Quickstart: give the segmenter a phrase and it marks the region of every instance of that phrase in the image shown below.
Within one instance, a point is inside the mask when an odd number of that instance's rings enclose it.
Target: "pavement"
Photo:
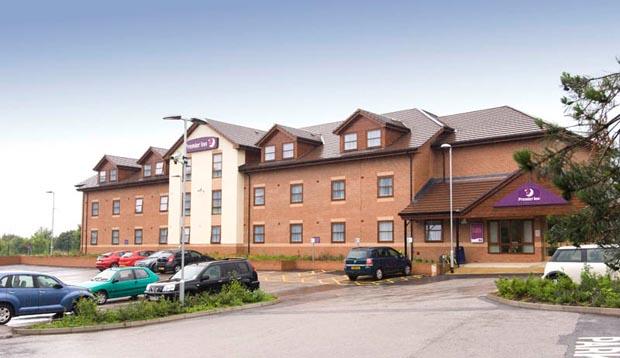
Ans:
[[[328,284],[326,278],[339,278],[337,273],[319,272],[311,283],[301,281],[305,276],[301,274],[297,283],[262,280],[265,289],[279,291],[282,302],[272,306],[150,326],[93,333],[45,336],[17,336],[0,341],[0,357],[108,357],[112,348],[117,356],[174,356],[182,352],[183,357],[267,357],[280,356],[303,357],[520,357],[578,357],[597,348],[591,344],[607,344],[615,336],[620,347],[620,320],[612,317],[564,312],[530,310],[498,304],[485,298],[487,293],[494,290],[494,278],[457,278],[421,284],[424,280],[413,279],[376,285]],[[260,274],[271,279],[282,274]],[[286,273],[285,281],[298,273]]]
[[[496,275],[505,274],[530,274],[543,275],[546,262],[533,262],[531,263],[471,263],[463,264],[456,268],[453,275],[487,275],[492,274]]]

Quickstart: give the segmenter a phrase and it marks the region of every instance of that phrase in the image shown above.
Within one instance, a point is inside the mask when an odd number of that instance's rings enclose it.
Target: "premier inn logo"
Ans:
[[[550,190],[536,183],[529,182],[522,185],[517,189],[505,196],[496,203],[493,207],[513,207],[526,206],[549,205],[563,205],[568,203],[567,201],[557,194]]]
[[[540,201],[541,199],[540,190],[533,186],[528,186],[520,191],[520,193],[517,199],[520,202],[527,202]]]
[[[187,141],[187,152],[190,153],[198,152],[202,151],[211,150],[218,148],[219,142],[219,137],[201,137]]]

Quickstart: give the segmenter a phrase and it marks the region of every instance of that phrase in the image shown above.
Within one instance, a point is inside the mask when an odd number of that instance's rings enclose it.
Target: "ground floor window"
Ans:
[[[265,241],[265,229],[264,225],[254,225],[253,232],[254,243],[264,243]]]
[[[529,254],[534,253],[533,224],[533,220],[501,220],[497,221],[489,221],[489,253],[504,254],[518,254],[522,253]]]
[[[183,232],[182,237],[183,237],[183,241],[185,244],[189,244],[190,242],[190,227],[187,227],[187,226],[183,228]]]
[[[120,241],[119,232],[119,230],[112,230],[111,235],[111,241],[112,245],[119,245]]]
[[[134,244],[137,245],[141,245],[143,241],[143,230],[141,229],[135,229],[134,234]]]
[[[430,220],[425,222],[425,241],[432,242],[439,242],[443,241],[442,232],[442,220]]]
[[[221,241],[221,227],[219,226],[212,226],[211,231],[211,243],[214,244],[219,244]]]
[[[293,243],[302,243],[303,241],[303,228],[302,224],[291,224],[290,227],[290,242]]]
[[[344,243],[346,240],[345,228],[346,224],[344,223],[333,223],[331,224],[332,228],[332,242],[335,243]]]
[[[98,237],[98,231],[96,230],[92,230],[91,232],[90,241],[91,245],[97,245]]]
[[[168,240],[168,229],[166,228],[160,228],[159,231],[159,244],[167,244]]]
[[[378,242],[393,242],[393,221],[379,221],[378,224]]]

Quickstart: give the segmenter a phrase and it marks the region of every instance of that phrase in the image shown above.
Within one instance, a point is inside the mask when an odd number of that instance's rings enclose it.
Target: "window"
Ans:
[[[96,230],[92,230],[90,234],[90,244],[93,245],[97,245],[98,237],[98,231]]]
[[[253,230],[253,239],[254,243],[264,243],[265,241],[265,229],[264,225],[254,225]]]
[[[164,196],[160,196],[160,200],[159,209],[160,212],[164,212],[168,211],[168,205],[169,197],[166,195],[162,195]]]
[[[95,217],[99,216],[99,202],[92,202],[91,205],[91,216]]]
[[[135,278],[138,279],[143,279],[148,277],[148,276],[147,272],[143,269],[134,269]]]
[[[393,221],[379,221],[378,224],[378,242],[393,242]]]
[[[303,184],[292,184],[290,188],[290,203],[303,203]]]
[[[135,201],[135,212],[136,214],[140,214],[143,213],[143,205],[144,199],[142,198],[136,198]]]
[[[151,164],[145,164],[143,167],[144,178],[145,177],[150,177],[152,175]]]
[[[9,288],[9,280],[11,276],[10,275],[6,275],[0,279],[0,288]]]
[[[53,287],[57,285],[60,283],[51,277],[41,275],[37,275],[36,278],[38,288],[55,288]]]
[[[301,224],[291,224],[290,227],[290,242],[293,243],[302,243],[303,241],[303,225]]]
[[[189,244],[190,240],[190,227],[187,227],[187,226],[183,228],[183,240],[185,244]]]
[[[110,169],[110,182],[116,182],[117,180],[117,171],[116,169],[112,169],[111,171]]]
[[[106,172],[104,171],[100,171],[99,174],[99,182],[101,183],[105,183],[106,181]]]
[[[164,173],[164,162],[157,162],[156,165],[155,171],[155,175],[163,175]]]
[[[331,239],[332,243],[345,243],[346,239],[345,229],[347,224],[343,223],[332,223],[331,226]]]
[[[12,275],[13,281],[11,285],[12,288],[34,288],[34,283],[33,276],[29,275]]]
[[[345,151],[349,150],[353,150],[357,149],[357,133],[349,133],[344,135],[344,149]]]
[[[284,143],[282,147],[282,158],[285,159],[289,159],[294,157],[294,143]]]
[[[143,241],[143,230],[141,229],[135,229],[134,232],[134,244],[137,245],[141,245]]]
[[[221,214],[222,202],[222,194],[221,190],[216,190],[212,192],[212,214],[215,215],[219,215]]]
[[[554,254],[551,260],[553,262],[582,262],[582,249],[563,249],[561,250],[557,250]],[[590,257],[588,257],[588,262],[590,262]]]
[[[209,266],[205,271],[202,276],[204,278],[208,278],[209,281],[216,281],[220,279],[221,277],[221,265],[210,265]]]
[[[220,178],[222,175],[222,154],[220,153],[214,153],[212,157],[212,162],[213,160],[212,167],[212,178]]]
[[[331,182],[331,199],[332,201],[345,200],[346,196],[345,191],[345,180],[335,180]]]
[[[112,245],[119,245],[120,241],[119,232],[119,230],[112,230],[111,235],[111,241]]]
[[[212,226],[211,229],[211,243],[213,244],[217,244],[221,243],[221,226]]]
[[[120,200],[113,200],[113,215],[120,215],[121,208],[121,204]]]
[[[184,210],[183,209],[184,216],[190,216],[191,214],[191,193],[186,192],[185,194],[184,192],[184,200],[183,204]]]
[[[185,181],[189,181],[192,180],[192,161],[191,159],[187,159],[185,162]]]
[[[384,177],[378,177],[378,191],[377,196],[381,198],[382,197],[393,197],[393,176],[388,176]]]
[[[160,228],[159,231],[159,244],[167,244],[168,240],[168,229],[166,228]]]
[[[370,148],[377,147],[381,146],[381,130],[372,130],[367,132],[367,147]]]
[[[265,205],[265,188],[263,187],[257,187],[255,188],[254,189],[254,206],[261,206]]]
[[[442,230],[442,221],[438,220],[431,221],[425,221],[425,241],[432,242],[439,242],[443,241]]]
[[[533,238],[533,220],[503,220],[499,221],[489,221],[489,243],[488,247],[489,253],[506,254],[532,254],[535,252]]]
[[[116,279],[121,282],[124,281],[130,281],[135,279],[133,272],[133,270],[122,270],[118,272],[116,276]]]
[[[271,146],[266,146],[264,150],[264,160],[266,161],[270,161],[275,160],[275,146],[273,145],[269,145]]]

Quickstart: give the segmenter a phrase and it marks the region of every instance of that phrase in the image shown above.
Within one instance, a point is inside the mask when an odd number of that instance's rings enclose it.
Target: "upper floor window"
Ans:
[[[379,221],[378,224],[378,242],[393,242],[393,221]]]
[[[265,205],[265,188],[263,187],[257,187],[255,188],[254,189],[254,206],[261,206]]]
[[[377,129],[378,130],[372,130],[367,132],[367,146],[368,148],[377,147],[381,146],[381,130]]]
[[[192,172],[192,166],[191,159],[187,159],[185,165],[184,164],[184,169],[185,173],[184,178],[185,181],[189,181],[191,180]]]
[[[266,161],[270,161],[275,160],[275,146],[273,145],[269,145],[271,146],[266,146],[264,150],[264,160]]]
[[[378,189],[377,196],[380,197],[393,197],[393,176],[386,176],[384,177],[378,177]]]
[[[164,173],[164,162],[157,162],[156,165],[155,171],[155,175],[163,175]]]
[[[218,178],[222,177],[222,154],[220,153],[214,153],[212,159],[213,159],[212,170],[212,178]]]
[[[160,203],[159,210],[160,212],[164,212],[168,211],[168,204],[169,198],[167,195],[164,195],[160,196]]]
[[[184,192],[184,201],[183,205],[184,209],[184,216],[190,216],[191,212],[191,193],[186,192],[185,194]]]
[[[143,167],[144,178],[145,177],[150,177],[152,175],[151,164],[145,164]]]
[[[357,133],[348,133],[344,135],[344,150],[353,150],[357,149]]]
[[[116,182],[117,180],[117,171],[116,169],[112,169],[111,171],[110,169],[110,181],[112,182]]]
[[[290,190],[290,203],[303,203],[303,184],[292,184]]]
[[[136,214],[140,214],[143,213],[143,207],[144,199],[142,198],[136,198],[135,203],[135,212]]]
[[[113,215],[120,215],[121,205],[121,204],[120,200],[113,200]]]
[[[345,200],[346,196],[345,180],[335,180],[331,182],[331,199],[332,201]]]
[[[219,215],[221,214],[222,204],[222,191],[220,190],[215,190],[213,191],[212,192],[212,214],[215,215]]]
[[[289,159],[294,157],[294,143],[284,143],[282,147],[282,158],[285,159]]]
[[[95,217],[99,215],[99,202],[92,202],[91,205],[91,216]]]
[[[100,171],[99,174],[99,182],[102,183],[106,182],[106,171]]]
[[[221,226],[212,226],[211,229],[211,238],[210,242],[213,244],[217,244],[221,243]]]
[[[431,221],[425,221],[425,241],[438,242],[443,241],[442,232],[442,220],[433,220]]]

